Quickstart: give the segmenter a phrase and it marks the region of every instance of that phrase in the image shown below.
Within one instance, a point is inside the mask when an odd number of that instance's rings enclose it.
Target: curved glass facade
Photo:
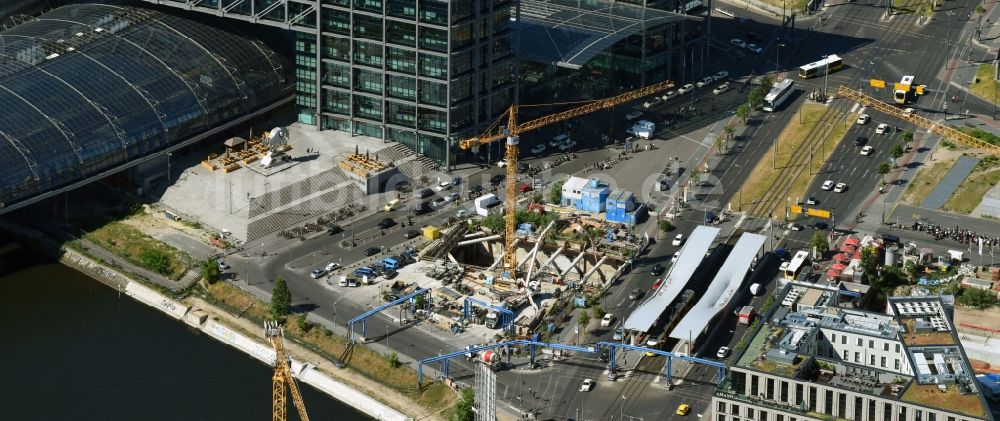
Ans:
[[[0,176],[0,202],[8,204],[70,183],[150,153],[291,94],[287,63],[268,47],[206,25],[146,9],[93,4],[64,6],[0,33],[0,164],[5,170]]]

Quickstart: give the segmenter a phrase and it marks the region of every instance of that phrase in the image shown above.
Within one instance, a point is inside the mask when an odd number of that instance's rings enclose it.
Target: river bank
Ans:
[[[178,321],[182,321],[189,326],[270,365],[274,359],[274,353],[263,337],[261,328],[250,321],[236,316],[197,297],[188,296],[175,299],[128,276],[122,269],[113,267],[45,237],[42,233],[3,221],[0,228],[12,233],[59,262],[73,268],[135,300],[158,310]],[[418,418],[440,419],[439,414],[428,414],[425,410],[397,392],[352,371],[335,367],[333,363],[290,340],[287,349],[293,360],[293,368],[296,378],[376,419],[399,420]]]

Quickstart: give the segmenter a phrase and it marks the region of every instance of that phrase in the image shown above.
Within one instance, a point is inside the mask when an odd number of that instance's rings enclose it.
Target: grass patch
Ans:
[[[760,200],[771,186],[781,177],[801,166],[809,166],[808,155],[803,162],[790,163],[793,152],[800,149],[817,125],[828,107],[822,104],[804,103],[795,116],[791,117],[791,122],[778,137],[778,152],[776,162],[776,169],[772,169],[773,144],[762,160],[758,162],[753,171],[742,186],[743,203],[738,204],[740,209],[756,200]],[[825,140],[826,147],[814,152],[812,173],[816,173],[833,152],[837,143],[843,136],[850,124],[843,124],[845,120],[851,123],[857,114],[849,114],[835,120]],[[788,197],[802,197],[812,178],[807,168],[802,168],[804,176],[796,177],[788,192]],[[782,215],[786,202],[780,200],[773,209],[761,211],[765,215],[775,212]]]
[[[941,392],[936,385],[932,384],[928,385],[919,385],[913,382],[902,395],[901,400],[904,401],[935,408],[939,408],[953,412],[979,418],[985,418],[985,410],[980,400],[979,394],[970,394],[964,395],[959,392],[958,386],[954,384],[948,385],[947,391]]]
[[[452,404],[456,397],[446,385],[425,377],[424,387],[418,387],[416,369],[406,364],[393,368],[386,356],[378,353],[363,345],[351,345],[347,338],[327,333],[327,329],[309,324],[305,330],[291,319],[285,325],[286,333],[297,342],[304,343],[305,347],[342,360],[347,367],[383,385],[393,388],[410,399],[433,412],[445,409]],[[231,285],[221,282],[209,285],[207,291],[213,298],[222,302],[232,310],[242,311],[241,316],[253,320],[265,320],[271,318],[267,303]]]
[[[171,279],[176,280],[180,278],[186,270],[190,257],[186,254],[168,245],[145,234],[138,229],[121,222],[110,222],[85,234],[84,237],[105,248],[109,251],[128,260],[132,263],[157,272]]]
[[[937,185],[938,181],[940,181],[956,162],[957,158],[950,159],[931,162],[927,165],[923,167],[909,184],[902,197],[903,201],[916,205],[920,205],[926,197]]]
[[[967,177],[943,205],[944,210],[958,213],[969,214],[977,207],[986,193],[1000,181],[1000,170],[993,170],[982,172],[974,172]]]
[[[998,103],[998,98],[1000,98],[1000,83],[994,80],[995,68],[994,64],[982,64],[977,68],[976,77],[971,86],[971,93],[987,101]]]

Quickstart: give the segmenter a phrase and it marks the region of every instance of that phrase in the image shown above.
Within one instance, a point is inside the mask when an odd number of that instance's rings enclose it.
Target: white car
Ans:
[[[838,183],[834,188],[833,192],[837,193],[841,193],[847,190],[848,186],[844,183]]]
[[[673,239],[671,244],[676,247],[680,246],[683,244],[684,240],[684,235],[682,234],[677,234],[674,239]]]
[[[885,123],[880,123],[877,127],[875,132],[879,135],[883,135],[889,132],[889,126]]]
[[[662,102],[662,98],[654,98],[648,101],[647,101],[643,104],[644,108],[650,108],[659,104]]]
[[[756,54],[760,54],[763,52],[763,48],[760,47],[755,44],[748,44],[746,48],[752,52]]]
[[[730,76],[729,75],[727,71],[720,71],[713,76],[714,80],[719,81],[726,79]]]
[[[822,184],[821,188],[822,190],[829,191],[833,188],[835,183],[831,180],[827,180]]]
[[[608,314],[605,314],[601,321],[601,326],[604,327],[608,327],[613,323],[614,319],[614,315],[610,313],[606,313]]]
[[[701,88],[706,86],[714,82],[714,78],[710,76],[702,79],[697,82],[696,85],[697,88]]]
[[[862,114],[860,115],[859,115],[856,121],[857,124],[862,125],[867,124],[870,120],[870,116],[866,114]]]
[[[678,94],[681,95],[688,93],[695,89],[695,85],[689,83],[687,84],[686,84],[678,90]]]
[[[729,86],[728,82],[722,84],[715,88],[712,92],[713,94],[718,95],[726,92],[729,90]]]
[[[642,112],[638,111],[633,111],[625,115],[625,118],[630,121],[638,118],[642,116]]]
[[[579,390],[582,392],[586,392],[590,391],[593,387],[595,383],[592,379],[585,379],[582,383]]]
[[[874,149],[872,146],[868,145],[869,146],[864,146],[861,150],[860,154],[863,156],[868,156],[872,154]]]
[[[732,44],[737,47],[742,48],[746,48],[746,44],[743,40],[736,38],[733,39],[731,39],[731,44]]]
[[[668,101],[668,100],[673,98],[673,97],[677,96],[677,91],[672,90],[665,93],[665,94],[661,96],[661,100],[664,101]]]
[[[436,186],[436,190],[439,191],[449,190],[453,187],[452,186],[451,182],[447,181],[442,181]]]
[[[722,348],[721,346],[717,352],[717,357],[721,359],[727,357],[730,351],[729,347],[723,346]]]
[[[533,146],[530,150],[531,153],[535,153],[536,154],[544,152],[546,148],[546,145],[542,144],[538,144],[538,145]]]
[[[331,272],[339,268],[340,268],[340,264],[335,262],[331,262],[323,269],[327,272]]]

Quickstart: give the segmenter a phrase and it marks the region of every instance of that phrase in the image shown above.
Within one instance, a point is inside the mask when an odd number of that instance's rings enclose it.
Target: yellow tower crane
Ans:
[[[507,124],[503,131],[498,133],[485,133],[478,137],[464,139],[459,142],[459,148],[469,149],[494,142],[506,138],[505,164],[506,168],[506,180],[505,227],[503,259],[503,268],[511,279],[516,278],[516,257],[514,247],[516,218],[516,183],[519,134],[600,110],[609,108],[665,90],[671,89],[675,84],[671,81],[665,81],[615,96],[590,102],[582,106],[565,111],[544,116],[518,124],[517,121],[518,105],[513,105],[496,121],[500,122],[506,116]],[[497,126],[495,122],[491,129]]]
[[[273,421],[286,421],[287,409],[285,392],[286,386],[290,389],[294,405],[298,412],[301,421],[308,421],[309,419],[299,390],[291,371],[289,363],[289,358],[285,351],[284,344],[283,328],[276,322],[265,322],[264,332],[276,354],[274,369],[272,392],[273,400]]]

